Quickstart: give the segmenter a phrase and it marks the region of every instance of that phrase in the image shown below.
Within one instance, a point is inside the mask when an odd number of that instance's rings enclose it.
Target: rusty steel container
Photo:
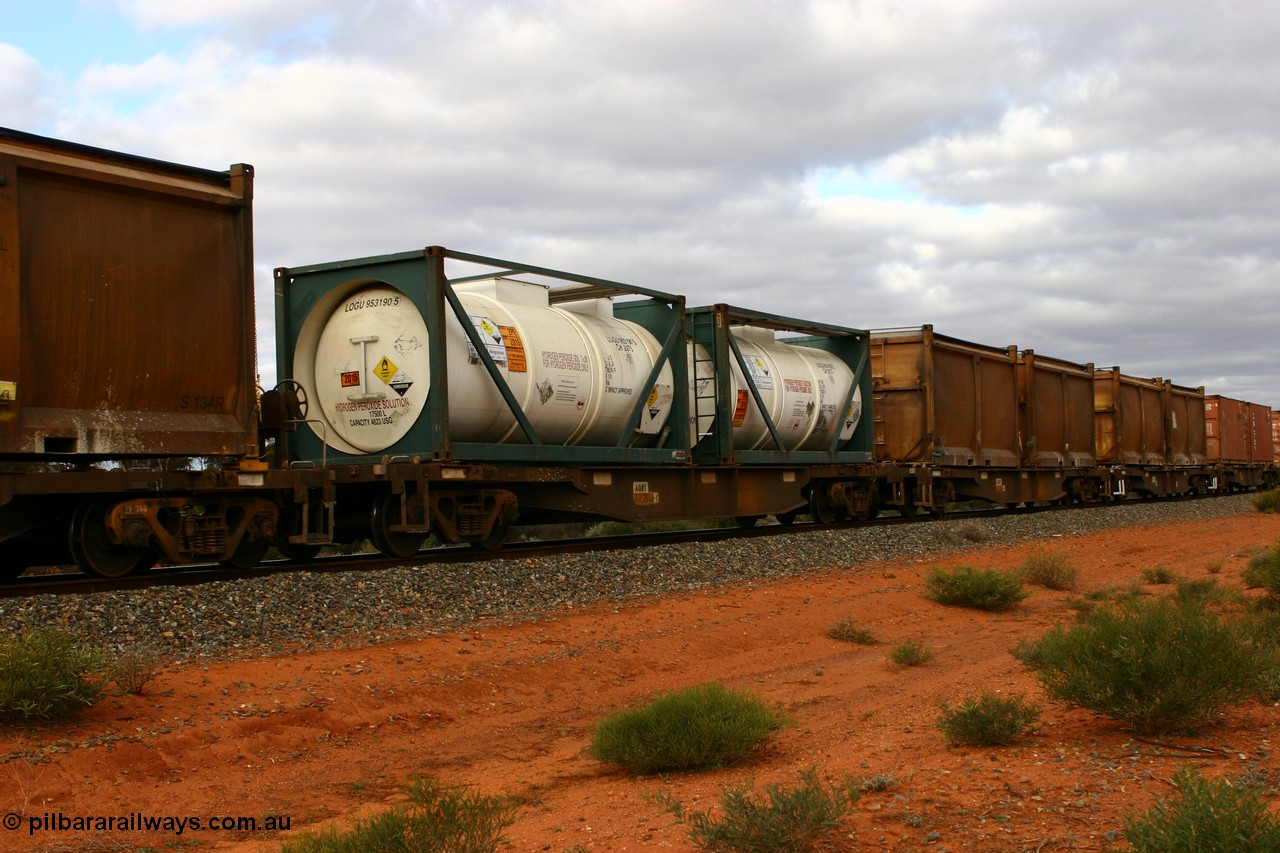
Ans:
[[[871,333],[871,352],[875,458],[879,461],[922,463],[950,466],[1017,467],[1022,456],[1019,435],[1019,380],[1017,347],[995,348],[935,334],[931,325],[918,328],[883,330]]]
[[[255,395],[256,379],[251,222],[252,168],[245,165],[210,171],[111,152],[0,128],[0,435],[0,459],[41,459],[232,455],[252,452],[256,443]]]
[[[1273,460],[1275,454],[1271,431],[1272,412],[1268,407],[1217,395],[1205,397],[1205,407],[1208,461],[1238,464],[1263,464]]]
[[[1273,452],[1273,459],[1276,464],[1280,466],[1280,411],[1273,411],[1270,414],[1270,427]]]
[[[1023,448],[1022,463],[1030,467],[1086,468],[1095,465],[1095,436],[1093,412],[1094,374],[1092,364],[1078,364],[1037,355],[1033,350],[1025,350],[1019,356],[1020,431]]]
[[[1167,455],[1170,464],[1180,466],[1197,466],[1208,462],[1205,399],[1203,387],[1194,388],[1174,385],[1166,380],[1165,387],[1166,433]]]
[[[1097,457],[1098,463],[1116,465],[1159,466],[1168,464],[1166,433],[1166,382],[1160,378],[1148,379],[1123,375],[1117,367],[1094,370],[1094,417]]]

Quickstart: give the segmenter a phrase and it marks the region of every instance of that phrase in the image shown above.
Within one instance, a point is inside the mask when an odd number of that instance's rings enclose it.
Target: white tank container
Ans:
[[[550,307],[546,286],[499,278],[460,285],[455,289],[471,321],[538,436],[544,444],[615,444],[638,397],[647,399],[637,429],[643,435],[658,435],[670,414],[673,391],[670,367],[664,367],[653,387],[642,387],[662,349],[655,338],[639,325],[613,317],[611,302],[605,298]],[[413,452],[414,448],[396,448],[423,411],[429,389],[430,370],[426,327],[414,303],[389,284],[355,281],[318,303],[303,328],[295,351],[295,374],[319,408],[311,415],[323,420],[324,428],[315,430],[333,447],[350,453]],[[453,441],[527,443],[525,436],[453,314],[446,319],[450,433]]]
[[[748,368],[745,376],[735,359],[730,359],[732,375],[729,404],[732,408],[733,446],[741,450],[774,448],[766,422],[749,389],[748,380],[755,386],[786,450],[828,450],[838,430],[840,442],[851,439],[862,414],[861,390],[855,387],[851,402],[843,413],[837,412],[854,382],[853,371],[841,359],[828,352],[777,340],[773,330],[739,325],[731,329]],[[714,369],[703,346],[695,345],[690,349],[691,367],[690,412],[700,436],[711,428],[711,416],[705,411],[708,383],[714,381]]]

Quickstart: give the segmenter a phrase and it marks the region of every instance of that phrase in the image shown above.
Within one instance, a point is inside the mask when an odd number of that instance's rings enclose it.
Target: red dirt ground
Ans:
[[[417,773],[520,799],[519,817],[500,850],[522,851],[697,849],[651,795],[664,788],[692,809],[708,810],[726,785],[797,784],[800,772],[813,766],[830,780],[891,776],[892,786],[864,796],[824,848],[1028,851],[1117,849],[1125,815],[1172,791],[1168,780],[1182,767],[1199,766],[1207,775],[1250,772],[1280,783],[1280,762],[1272,751],[1280,709],[1259,703],[1236,708],[1198,735],[1163,744],[1143,740],[1083,711],[1047,704],[1037,729],[1019,745],[1002,748],[947,748],[938,731],[939,704],[993,690],[1043,701],[1037,684],[1008,652],[1014,644],[1072,616],[1071,595],[1136,582],[1143,568],[1160,563],[1187,578],[1208,578],[1236,587],[1249,556],[1280,538],[1280,516],[1248,515],[1162,527],[1132,528],[1053,542],[1083,570],[1077,593],[1038,589],[1013,612],[994,614],[941,606],[921,597],[922,577],[931,565],[1018,566],[1030,545],[813,573],[810,577],[563,611],[539,621],[478,626],[462,633],[402,639],[356,650],[320,651],[222,663],[182,662],[166,667],[140,696],[110,697],[68,724],[0,730],[0,755],[45,748],[46,761],[18,757],[0,766],[0,811],[16,814],[19,829],[0,832],[1,850],[272,850],[302,829],[374,813],[399,800],[406,780]],[[592,760],[586,752],[592,725],[606,713],[646,701],[657,692],[717,680],[784,708],[796,721],[748,764],[706,773],[637,778]],[[158,817],[288,816],[289,832],[153,831],[104,833],[56,828],[58,818],[136,814]],[[923,667],[897,668],[886,659],[889,650],[908,639],[925,643],[937,656]],[[827,628],[844,617],[873,629],[879,645],[852,645],[827,638]],[[49,815],[56,826],[29,835],[30,819]]]

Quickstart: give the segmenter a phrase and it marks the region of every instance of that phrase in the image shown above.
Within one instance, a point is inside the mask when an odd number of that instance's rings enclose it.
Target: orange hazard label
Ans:
[[[749,396],[746,390],[739,390],[737,393],[737,400],[733,416],[732,423],[733,428],[740,427],[744,423],[748,407]]]
[[[341,387],[354,387],[360,385],[360,375],[358,371],[341,372]]]
[[[506,350],[508,372],[527,372],[526,353],[516,327],[499,325],[497,328],[501,334]]]

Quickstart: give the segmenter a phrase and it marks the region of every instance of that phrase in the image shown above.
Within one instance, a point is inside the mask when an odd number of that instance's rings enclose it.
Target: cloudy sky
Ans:
[[[273,0],[7,0],[0,32],[0,125],[212,169],[247,161],[257,169],[255,210],[260,329],[269,331],[271,269],[439,245],[686,294],[690,305],[720,302],[862,328],[930,324],[944,334],[1155,377],[1280,407],[1280,85],[1280,4],[1270,0],[1044,0]],[[263,377],[274,375],[274,347],[260,334]]]

